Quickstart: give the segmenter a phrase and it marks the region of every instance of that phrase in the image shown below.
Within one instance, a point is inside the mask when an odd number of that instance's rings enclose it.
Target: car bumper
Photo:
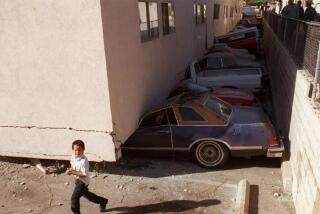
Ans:
[[[277,158],[282,157],[285,149],[284,146],[283,140],[281,137],[279,140],[279,146],[277,147],[270,147],[267,151],[267,157],[270,158]]]

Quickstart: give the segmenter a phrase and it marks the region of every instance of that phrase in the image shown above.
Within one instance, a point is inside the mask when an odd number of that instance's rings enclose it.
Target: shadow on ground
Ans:
[[[201,168],[189,159],[187,158],[177,158],[172,159],[164,158],[158,158],[138,157],[126,157],[120,160],[116,165],[108,166],[101,171],[111,174],[124,175],[144,177],[154,178],[171,176],[174,175],[181,175],[201,173],[213,171],[220,171],[236,169],[240,169],[256,167],[271,168],[281,168],[281,159],[269,159],[265,157],[254,157],[250,159],[240,158],[231,158],[227,164],[223,168],[214,170]]]
[[[197,201],[189,200],[175,200],[158,203],[152,204],[143,205],[131,207],[118,207],[109,209],[104,212],[106,212],[117,211],[121,213],[140,214],[152,213],[163,212],[167,213],[168,212],[179,212],[191,210],[201,207],[207,207],[215,205],[222,203],[218,200],[214,199]]]

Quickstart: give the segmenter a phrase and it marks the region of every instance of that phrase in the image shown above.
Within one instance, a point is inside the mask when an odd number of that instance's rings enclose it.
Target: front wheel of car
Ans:
[[[218,168],[222,166],[226,163],[229,158],[229,151],[227,147],[217,142],[213,141],[201,141],[203,142],[198,143],[193,150],[193,154],[194,158],[198,164],[199,165],[204,168],[208,168],[212,169],[214,168]]]

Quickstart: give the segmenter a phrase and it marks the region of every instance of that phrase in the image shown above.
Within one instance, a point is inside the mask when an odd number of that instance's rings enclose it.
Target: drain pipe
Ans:
[[[317,61],[316,66],[314,79],[313,86],[312,97],[313,101],[315,101],[317,97],[316,96],[318,88],[317,85],[319,81],[320,65],[320,40],[319,42],[318,53],[317,57]]]

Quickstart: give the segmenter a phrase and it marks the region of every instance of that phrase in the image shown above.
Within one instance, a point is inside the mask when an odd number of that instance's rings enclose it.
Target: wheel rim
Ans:
[[[196,156],[199,162],[204,165],[207,166],[215,166],[219,164],[222,160],[224,155],[222,149],[220,145],[214,142],[203,142],[197,147]]]

